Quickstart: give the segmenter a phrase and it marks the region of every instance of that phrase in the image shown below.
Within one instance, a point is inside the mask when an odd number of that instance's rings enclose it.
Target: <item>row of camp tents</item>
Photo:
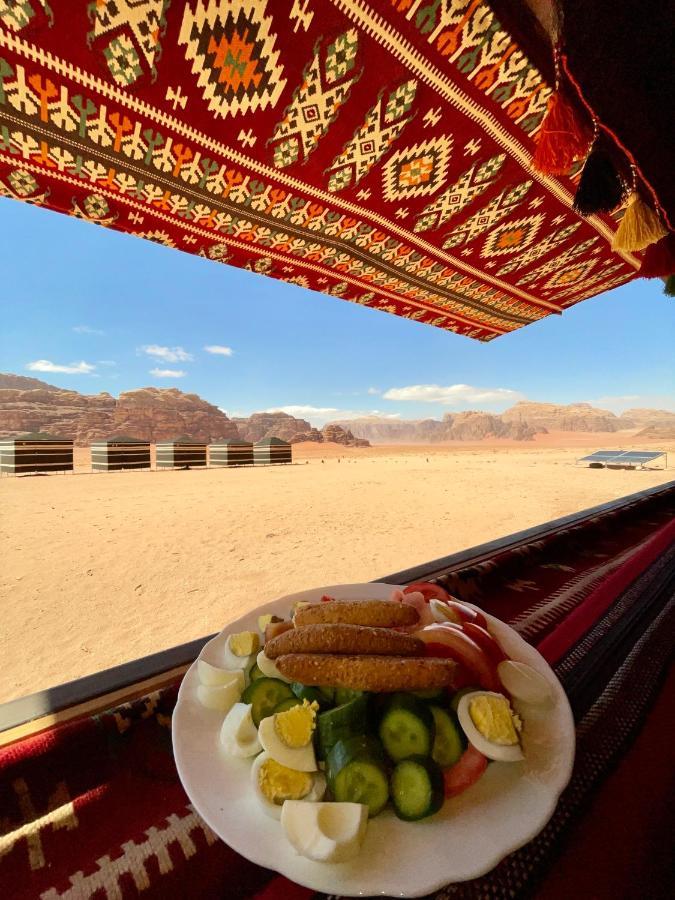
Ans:
[[[266,438],[256,443],[235,439],[207,444],[183,436],[156,443],[156,468],[163,469],[191,467],[263,465],[292,463],[291,444],[275,437]],[[73,470],[73,441],[44,433],[36,433],[0,439],[0,472],[6,474],[62,472]],[[93,471],[114,471],[151,468],[150,442],[124,436],[115,436],[91,443],[91,467]]]

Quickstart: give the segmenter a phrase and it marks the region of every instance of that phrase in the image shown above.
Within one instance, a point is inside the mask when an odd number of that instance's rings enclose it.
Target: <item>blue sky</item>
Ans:
[[[281,408],[319,424],[331,419],[373,413],[404,418],[441,417],[445,411],[475,408],[501,411],[520,398],[561,403],[588,401],[619,412],[634,405],[675,409],[675,301],[662,295],[661,281],[638,281],[586,302],[566,312],[485,344],[179,252],[14,201],[0,199],[0,288],[4,309],[0,339],[0,371],[31,375],[56,385],[86,393],[119,392],[150,385],[193,391],[233,415]]]

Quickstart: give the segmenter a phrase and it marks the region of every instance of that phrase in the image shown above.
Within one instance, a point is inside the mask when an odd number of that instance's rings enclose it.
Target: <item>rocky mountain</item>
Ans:
[[[45,382],[35,378],[17,375],[9,373],[0,373],[0,389],[10,389],[25,390],[38,389],[57,390],[59,389]]]
[[[20,383],[36,379],[24,379],[20,376],[2,376],[2,384],[8,384],[8,378],[20,379],[19,386],[0,388],[0,433],[10,436],[35,431],[49,432],[71,439],[82,445],[117,434],[123,434],[154,442],[185,433],[198,440],[212,441],[238,437],[237,428],[224,413],[195,394],[186,394],[176,389],[162,389],[151,387],[123,393],[116,399],[106,392],[95,395],[85,395],[39,382],[40,387],[27,388]]]
[[[658,410],[639,408],[627,410],[619,416],[620,421],[626,423],[624,427],[630,428],[634,427],[655,425],[656,424],[669,424],[675,427],[675,412],[664,410]]]
[[[531,440],[536,430],[525,423],[505,423],[500,416],[480,411],[468,411],[459,413],[448,413],[440,420],[433,419],[415,420],[394,420],[375,417],[368,417],[340,422],[341,427],[349,429],[358,437],[365,438],[374,443],[428,443],[452,441],[477,441],[486,438],[508,438],[514,440]]]
[[[636,437],[648,438],[652,440],[669,441],[675,440],[675,418],[670,421],[663,421],[651,424],[639,431]]]
[[[308,442],[333,442],[348,446],[369,446],[369,442],[355,437],[350,431],[330,424],[320,431],[312,426],[308,421],[296,418],[284,412],[264,412],[253,414],[246,418],[233,418],[232,422],[237,426],[242,439],[255,442],[267,437],[276,436],[291,443]]]
[[[612,412],[596,408],[587,403],[581,403],[566,405],[521,401],[503,413],[500,417],[504,422],[514,424],[519,423],[528,425],[536,431],[546,430],[551,431],[582,432],[613,432],[630,427],[624,423]]]

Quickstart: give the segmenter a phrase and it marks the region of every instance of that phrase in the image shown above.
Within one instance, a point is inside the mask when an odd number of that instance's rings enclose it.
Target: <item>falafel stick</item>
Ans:
[[[270,660],[286,654],[303,653],[410,656],[423,656],[425,652],[425,644],[418,638],[386,628],[381,628],[348,624],[314,624],[300,626],[274,637],[265,644],[265,654]]]
[[[305,685],[324,685],[375,692],[413,691],[447,687],[453,686],[457,665],[454,661],[448,659],[381,656],[370,656],[311,654],[284,654],[274,661],[284,676]]]

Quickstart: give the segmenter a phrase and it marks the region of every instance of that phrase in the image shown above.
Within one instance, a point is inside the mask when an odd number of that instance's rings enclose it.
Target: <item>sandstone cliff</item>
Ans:
[[[610,411],[595,408],[587,403],[581,403],[566,405],[521,401],[500,416],[505,423],[523,423],[538,431],[545,429],[549,431],[588,432],[613,432],[629,427]]]
[[[628,428],[661,424],[665,425],[670,424],[675,428],[675,412],[664,410],[659,410],[639,408],[626,410],[619,418],[620,422],[625,423],[622,427]]]
[[[232,421],[238,428],[241,438],[255,443],[261,439],[274,436],[290,442],[296,435],[312,433],[313,429],[311,424],[305,420],[296,418],[286,413],[280,412],[263,412],[254,414],[245,418],[233,418]]]
[[[500,416],[480,411],[466,411],[468,412],[446,414],[442,420],[431,419],[417,420],[391,420],[373,417],[344,421],[338,423],[358,437],[365,438],[374,443],[428,443],[454,441],[477,441],[486,438],[506,438],[514,440],[531,440],[536,430],[525,423],[505,423]]]

